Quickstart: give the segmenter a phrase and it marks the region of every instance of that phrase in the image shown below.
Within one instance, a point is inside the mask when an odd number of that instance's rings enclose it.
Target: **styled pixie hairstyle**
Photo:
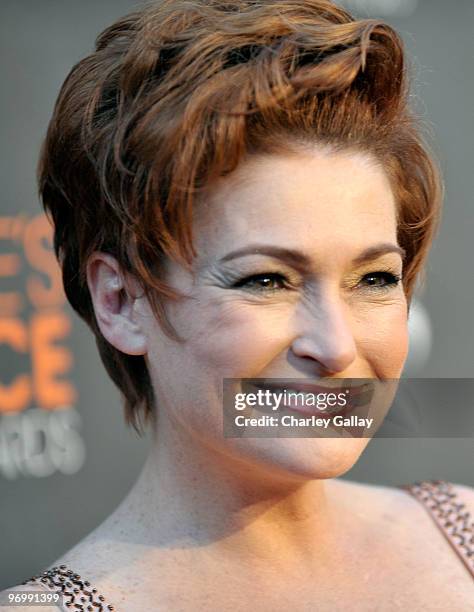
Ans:
[[[155,399],[144,356],[124,355],[107,342],[98,328],[86,278],[86,262],[94,249],[112,254],[124,270],[136,276],[166,334],[181,340],[166,318],[165,301],[180,297],[166,282],[163,265],[168,257],[190,269],[195,252],[191,235],[191,210],[216,178],[230,173],[246,158],[255,154],[289,153],[320,144],[332,151],[360,151],[372,155],[387,172],[397,203],[398,241],[406,251],[402,284],[409,303],[438,228],[442,196],[442,184],[437,166],[422,137],[419,121],[408,107],[409,95],[403,45],[399,35],[386,23],[370,19],[359,20],[327,0],[158,0],[114,23],[98,36],[94,51],[74,66],[65,81],[56,103],[39,162],[39,188],[44,207],[54,226],[54,249],[61,266],[65,291],[70,304],[92,329],[105,367],[123,395],[126,422],[142,434],[142,425],[155,418]]]

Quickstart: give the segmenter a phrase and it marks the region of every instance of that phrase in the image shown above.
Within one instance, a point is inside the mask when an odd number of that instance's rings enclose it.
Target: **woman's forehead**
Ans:
[[[207,250],[235,247],[264,240],[286,246],[290,244],[312,245],[319,243],[324,248],[349,243],[354,246],[363,245],[369,240],[388,240],[396,237],[396,214],[394,197],[387,177],[382,168],[364,156],[355,154],[316,154],[308,155],[269,156],[250,161],[234,173],[216,183],[204,205],[196,208],[194,228],[196,244]]]

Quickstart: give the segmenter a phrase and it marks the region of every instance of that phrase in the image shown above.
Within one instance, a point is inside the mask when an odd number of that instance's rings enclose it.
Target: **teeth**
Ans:
[[[269,392],[273,394],[283,394],[286,390],[286,396],[290,399],[295,396],[296,393],[299,399],[301,396],[306,397],[313,397],[318,394],[316,394],[313,392],[307,392],[292,390],[281,388],[271,388],[273,389],[268,389]]]
[[[314,397],[321,393],[323,394],[328,393],[333,393],[333,391],[324,392],[322,391],[299,391],[291,389],[285,388],[272,388],[268,390],[272,393],[279,393],[283,394],[284,391],[286,391],[287,398],[295,395],[296,393],[300,398],[302,394],[305,397]]]
[[[282,388],[267,389],[273,394],[281,394],[283,402],[291,406],[300,407],[316,408],[314,401],[319,393],[326,393],[324,392],[306,392]],[[325,411],[336,411],[342,406],[337,405],[333,406],[326,406]],[[285,398],[284,391],[286,391],[286,403]]]
[[[305,392],[287,388],[281,388],[274,387],[266,389],[271,393],[281,394],[281,400],[280,407],[297,408],[309,411],[308,413],[332,415],[333,414],[338,414],[341,410],[348,409],[355,406],[354,399],[350,397],[350,394],[345,394],[347,402],[341,405],[338,401],[333,405],[319,403],[325,399],[323,397],[319,402],[317,399],[318,394],[324,394],[331,393],[334,391],[311,391]],[[282,392],[286,391],[286,397]]]

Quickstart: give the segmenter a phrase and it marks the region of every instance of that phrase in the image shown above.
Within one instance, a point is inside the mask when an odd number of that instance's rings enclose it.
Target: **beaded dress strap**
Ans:
[[[452,483],[440,480],[416,482],[410,485],[401,485],[400,488],[405,489],[417,499],[424,507],[435,523],[464,563],[473,578],[474,578],[474,523],[469,511],[465,510],[465,504],[459,503],[457,494],[454,490]]]
[[[89,581],[82,579],[80,575],[72,571],[65,565],[55,566],[21,583],[23,585],[30,585],[35,584],[42,587],[46,587],[53,591],[63,595],[63,601],[66,610],[81,612],[107,612],[116,610],[115,606],[106,603],[104,597],[98,593],[97,589],[92,587]]]

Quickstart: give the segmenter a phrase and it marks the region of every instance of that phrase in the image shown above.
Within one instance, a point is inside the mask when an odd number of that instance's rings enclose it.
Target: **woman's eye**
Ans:
[[[232,286],[235,288],[244,288],[261,292],[268,292],[291,288],[287,278],[281,274],[277,273],[262,273],[248,276],[236,282]],[[364,275],[361,282],[365,285],[368,290],[379,290],[377,291],[389,290],[397,286],[401,280],[401,277],[386,271],[377,271]]]
[[[264,273],[246,277],[234,283],[233,287],[238,288],[243,287],[260,291],[270,291],[284,289],[288,287],[287,279],[283,275],[276,273]]]
[[[367,284],[369,289],[379,289],[386,290],[397,286],[401,280],[400,276],[384,271],[376,271],[365,275],[362,280],[364,282]]]

